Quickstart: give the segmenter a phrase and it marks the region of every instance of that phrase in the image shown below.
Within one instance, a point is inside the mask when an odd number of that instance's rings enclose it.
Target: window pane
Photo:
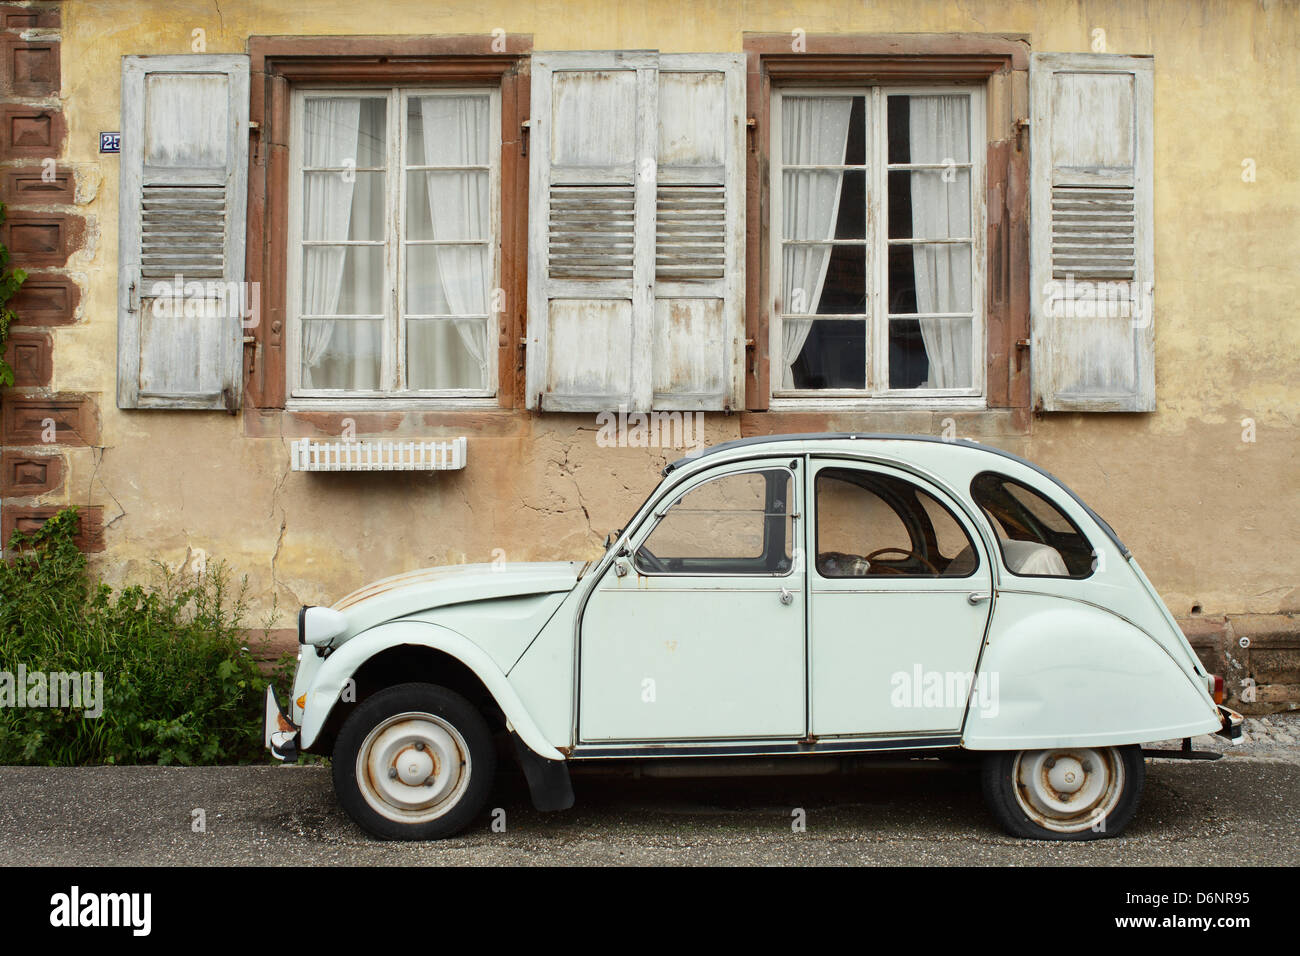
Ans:
[[[385,235],[385,174],[381,172],[330,171],[305,173],[303,183],[303,239],[308,241],[383,240]]]
[[[406,222],[406,239],[426,240],[487,239],[490,230],[489,179],[487,171],[412,171],[407,173]]]
[[[783,171],[783,238],[800,240],[859,239],[865,238],[866,176],[864,171],[821,171],[796,169]]]
[[[893,170],[889,172],[889,239],[911,238],[926,239],[971,238],[970,170],[953,168],[948,170],[929,170],[919,171]]]
[[[915,245],[894,245],[889,248],[889,310],[891,314],[963,312],[972,312],[972,291],[971,250],[969,244],[919,244]]]
[[[780,389],[862,389],[866,387],[866,320],[811,320],[786,318],[782,320],[782,342],[783,350]]]
[[[408,246],[406,250],[406,315],[485,315],[489,308],[489,294],[487,247],[481,244],[459,246]]]
[[[383,313],[384,272],[383,267],[384,247],[380,245],[368,246],[314,246],[305,248],[302,290],[303,298],[301,307],[303,315],[375,315]]]
[[[833,246],[832,245],[786,245],[783,252],[784,288],[780,307],[783,311],[801,314],[865,314],[867,302],[866,245]]]
[[[304,129],[303,162],[307,167],[383,167],[386,163],[386,99],[370,97],[309,97],[304,102]]]
[[[407,102],[407,138],[406,161],[408,165],[487,165],[490,160],[490,106],[488,96],[480,94],[460,95],[430,95],[409,98]]]
[[[487,319],[467,319],[463,320],[410,320],[407,324],[407,346],[408,388],[415,389],[484,389],[488,387],[490,342]]]
[[[1004,562],[1010,572],[1017,575],[1084,578],[1091,575],[1095,558],[1091,544],[1070,518],[1045,496],[1012,479],[990,472],[983,472],[972,481],[971,492],[973,499],[985,512],[997,531]]]
[[[379,388],[382,351],[383,322],[379,321],[331,320],[303,321],[303,348],[302,383],[304,388],[323,389],[373,390]]]
[[[970,97],[965,94],[892,95],[888,97],[888,162],[922,164],[965,163],[970,161]]]
[[[822,577],[963,577],[973,573],[979,564],[972,541],[949,510],[925,491],[902,479],[857,469],[827,469],[818,473],[816,481],[816,569]]]
[[[851,119],[864,115],[864,97],[782,95],[781,161],[783,165],[842,165],[848,163],[849,143],[853,133]]]
[[[790,506],[793,485],[789,472],[773,470],[724,476],[697,486],[672,505],[636,554],[638,567],[645,572],[752,573],[782,573],[791,567],[792,521]]]
[[[889,388],[967,389],[972,387],[973,372],[972,320],[964,318],[889,320]]]

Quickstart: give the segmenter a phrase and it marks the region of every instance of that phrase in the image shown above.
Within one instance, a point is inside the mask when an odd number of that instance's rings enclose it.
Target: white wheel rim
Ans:
[[[456,728],[438,716],[426,713],[409,712],[389,717],[372,729],[363,742],[357,756],[356,777],[360,791],[370,807],[387,819],[406,824],[426,822],[442,816],[458,803],[469,783],[471,768],[469,749],[463,737]]]
[[[1098,826],[1113,810],[1118,803],[1124,788],[1123,765],[1114,749],[1067,748],[1054,750],[1024,751],[1017,755],[1013,770],[1014,791],[1020,807],[1032,821],[1049,830],[1062,833],[1073,833]]]

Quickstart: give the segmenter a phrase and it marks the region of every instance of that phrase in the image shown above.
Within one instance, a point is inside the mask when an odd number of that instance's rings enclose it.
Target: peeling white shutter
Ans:
[[[532,63],[527,407],[563,411],[649,408],[651,396],[650,369],[655,183],[655,112],[657,55],[652,52],[535,53]]]
[[[532,68],[527,406],[568,411],[675,409],[716,410],[741,407],[743,398],[744,330],[743,299],[744,194],[744,58],[737,54],[660,55],[651,51],[535,53]]]
[[[744,358],[743,265],[745,188],[744,57],[732,54],[675,54],[661,56],[658,86],[655,287],[653,326],[653,398],[656,409],[717,410],[742,407]]]
[[[1045,411],[1154,411],[1153,246],[1153,90],[1151,57],[1051,53],[1032,55],[1031,313],[1034,404]]]
[[[122,145],[119,188],[119,285],[118,406],[124,408],[236,409],[240,404],[244,304],[255,299],[243,291],[247,191],[249,79],[247,55],[170,55],[124,58],[122,85]]]

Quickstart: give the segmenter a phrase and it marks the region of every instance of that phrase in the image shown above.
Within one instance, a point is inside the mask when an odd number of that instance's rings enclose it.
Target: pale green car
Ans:
[[[1188,742],[1196,734],[1241,735],[1241,717],[1221,706],[1222,680],[1207,673],[1140,568],[1109,526],[1058,480],[1020,458],[972,442],[908,436],[802,435],[732,441],[670,465],[659,485],[597,561],[457,566],[410,572],[361,588],[330,608],[306,607],[299,615],[300,660],[287,714],[268,690],[266,744],[280,760],[305,752],[331,755],[337,796],[358,825],[383,838],[432,839],[456,833],[481,814],[493,783],[498,744],[508,740],[539,810],[571,807],[570,767],[594,761],[654,761],[658,771],[713,773],[725,758],[728,772],[823,771],[847,756],[982,756],[984,792],[996,817],[1014,835],[1050,839],[1088,839],[1118,834],[1135,814],[1145,772],[1144,742],[1184,738],[1184,748],[1160,755],[1202,757]]]

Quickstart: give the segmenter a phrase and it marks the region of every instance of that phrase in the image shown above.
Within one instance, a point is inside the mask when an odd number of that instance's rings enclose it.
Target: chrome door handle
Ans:
[[[970,592],[967,597],[968,603],[972,605],[977,605],[985,601],[990,600],[992,594],[984,592]]]
[[[780,601],[782,605],[788,606],[792,604],[793,600],[793,594],[789,589],[782,587],[780,594]]]

